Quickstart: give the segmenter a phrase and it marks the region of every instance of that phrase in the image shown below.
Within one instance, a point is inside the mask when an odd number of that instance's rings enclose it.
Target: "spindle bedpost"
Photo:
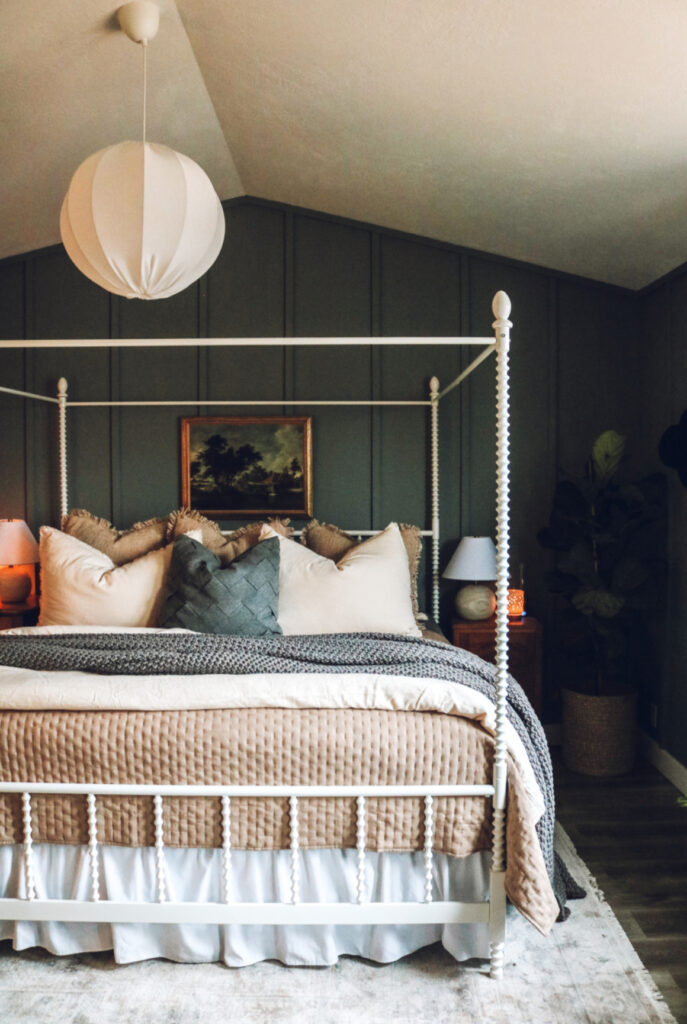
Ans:
[[[431,426],[431,520],[432,542],[431,558],[432,574],[432,613],[434,620],[438,625],[440,614],[439,540],[440,536],[439,471],[439,426],[438,422],[439,404],[439,379],[434,375],[430,380]]]
[[[509,358],[511,322],[508,318],[511,310],[511,303],[505,292],[498,292],[493,301],[496,354],[496,536],[497,558],[496,602],[496,727],[493,772],[494,797],[493,804],[492,860],[490,878],[490,968],[492,977],[499,978],[502,974],[504,958],[506,898],[505,893],[505,827],[507,772],[505,731],[506,723],[508,684],[508,617],[510,482]]]
[[[60,522],[68,515],[68,486],[67,463],[67,399],[68,383],[66,377],[61,377],[58,382],[57,398],[58,408],[58,455],[59,479]]]

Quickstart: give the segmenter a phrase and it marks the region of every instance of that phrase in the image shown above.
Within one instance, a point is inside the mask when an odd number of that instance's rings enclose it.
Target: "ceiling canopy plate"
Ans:
[[[150,0],[132,0],[118,8],[117,13],[120,27],[132,41],[145,45],[156,36],[159,26],[160,11],[158,6]]]

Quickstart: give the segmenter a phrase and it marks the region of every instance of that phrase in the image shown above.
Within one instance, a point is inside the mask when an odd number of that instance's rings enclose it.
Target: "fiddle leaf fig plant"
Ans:
[[[620,465],[624,453],[626,440],[623,436],[613,430],[607,430],[597,437],[592,448],[592,462],[595,479],[601,482],[608,481],[613,477]]]
[[[545,575],[549,591],[565,596],[578,628],[578,642],[570,646],[578,660],[576,670],[590,679],[595,693],[627,683],[629,642],[640,621],[641,614],[655,606],[658,597],[662,563],[656,552],[656,524],[662,515],[665,503],[666,485],[664,476],[658,473],[629,482],[619,480],[618,474],[624,458],[626,439],[614,430],[607,430],[596,438],[583,476],[578,479],[561,479],[555,488],[549,524],[537,533],[540,544],[554,553],[555,568]]]

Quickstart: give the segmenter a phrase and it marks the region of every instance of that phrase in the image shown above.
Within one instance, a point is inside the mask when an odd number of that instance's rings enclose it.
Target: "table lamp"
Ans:
[[[37,543],[26,523],[20,519],[0,519],[0,600],[4,603],[20,603],[25,601],[31,592],[33,580],[33,571],[27,572],[25,567],[35,565],[39,558],[39,551]]]
[[[443,578],[472,582],[458,589],[455,601],[456,612],[461,618],[469,620],[480,620],[489,618],[494,612],[496,605],[496,600],[493,588],[483,581],[494,581],[497,576],[496,549],[491,537],[465,536],[459,543],[443,574]]]

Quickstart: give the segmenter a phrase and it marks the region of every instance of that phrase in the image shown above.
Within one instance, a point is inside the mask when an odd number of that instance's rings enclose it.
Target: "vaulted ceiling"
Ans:
[[[648,283],[687,258],[687,4],[670,0],[339,0],[163,0],[160,33],[149,49],[148,137],[188,154],[206,169],[222,199],[248,193],[420,234],[635,288]],[[2,162],[0,193],[0,257],[59,242],[58,211],[74,170],[93,150],[140,134],[141,51],[118,30],[112,0],[4,0],[0,8],[0,142]]]

